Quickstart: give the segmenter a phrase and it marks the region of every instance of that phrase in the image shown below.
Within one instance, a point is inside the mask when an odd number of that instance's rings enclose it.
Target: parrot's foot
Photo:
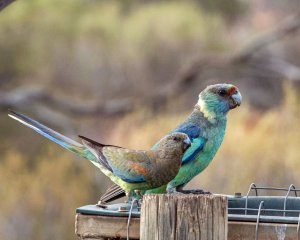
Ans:
[[[136,192],[137,196],[137,197],[132,198],[131,201],[134,202],[135,200],[137,207],[138,211],[140,211],[142,203],[143,198],[141,194],[139,193],[141,192]]]
[[[167,193],[170,194],[176,194],[180,195],[185,194],[181,191],[177,191],[179,190],[175,188],[169,188],[171,189],[167,189]]]
[[[167,192],[171,194],[212,194],[211,192],[202,190],[203,189],[195,189],[185,190],[181,187],[177,187],[168,189],[167,188]]]
[[[194,189],[186,190],[180,189],[182,190],[178,191],[184,194],[212,194],[211,192],[202,190],[203,189]]]
[[[135,203],[138,210],[142,209],[141,208],[142,202],[142,198],[131,197],[129,198],[125,201],[124,202],[124,203],[129,204],[133,204]]]
[[[140,190],[134,190],[134,191],[136,195],[135,197],[138,201],[138,199],[142,199],[142,194]]]
[[[137,202],[137,207],[138,211],[140,211],[142,203],[142,199],[138,199]]]

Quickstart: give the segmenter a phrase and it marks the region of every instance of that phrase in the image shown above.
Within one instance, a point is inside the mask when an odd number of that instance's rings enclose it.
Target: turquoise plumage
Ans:
[[[172,131],[170,132],[181,132],[187,134],[191,140],[192,144],[191,146],[184,155],[182,161],[182,165],[177,176],[166,185],[159,188],[147,191],[147,193],[158,193],[182,191],[182,188],[191,180],[205,169],[213,159],[223,140],[226,128],[227,118],[226,116],[228,111],[240,105],[242,100],[241,94],[237,88],[230,84],[218,84],[209,86],[199,94],[199,99],[192,112],[187,119]],[[107,202],[122,196],[122,191],[118,187],[114,186],[99,200],[103,202]],[[152,149],[156,149],[160,143],[156,143]]]

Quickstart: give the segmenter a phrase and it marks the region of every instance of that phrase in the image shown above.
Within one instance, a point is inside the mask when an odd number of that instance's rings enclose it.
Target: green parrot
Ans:
[[[183,155],[190,146],[191,142],[187,134],[176,132],[170,134],[161,139],[157,148],[146,151],[138,150],[133,150],[111,145],[102,144],[83,136],[79,136],[82,140],[82,144],[74,141],[66,137],[30,118],[22,114],[9,110],[9,116],[15,119],[51,140],[74,153],[89,160],[124,191],[130,197],[134,191],[146,190],[156,188],[166,184],[176,176],[180,168]]]
[[[169,183],[158,188],[146,191],[146,193],[153,193],[178,192],[189,193],[192,191],[186,190],[182,190],[184,186],[207,167],[214,157],[220,146],[223,140],[226,128],[227,119],[226,115],[230,110],[235,108],[240,105],[242,101],[242,97],[237,87],[231,84],[226,84],[225,83],[207,86],[199,95],[199,99],[192,112],[185,121],[175,128],[171,133],[180,132],[187,134],[192,142],[191,146],[184,155],[182,159],[182,165],[176,177],[169,182]],[[124,196],[124,191],[114,184],[100,199],[100,202],[104,204]],[[159,147],[159,142],[151,148],[155,149]]]

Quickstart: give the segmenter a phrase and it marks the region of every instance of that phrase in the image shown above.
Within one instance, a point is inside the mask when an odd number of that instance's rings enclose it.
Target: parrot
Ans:
[[[185,153],[182,159],[182,164],[177,176],[167,184],[160,187],[142,193],[142,194],[147,193],[193,193],[193,190],[184,190],[183,187],[206,168],[210,163],[219,149],[224,137],[227,123],[227,113],[231,110],[241,105],[242,97],[240,92],[237,87],[231,84],[222,83],[207,86],[199,95],[198,101],[195,106],[191,114],[170,133],[181,132],[188,135],[192,143],[190,148]],[[105,204],[124,196],[124,192],[116,185],[112,185],[100,199],[100,203]],[[159,143],[157,143],[151,148],[154,149],[159,148]],[[206,193],[201,190],[197,193]]]
[[[159,141],[159,147],[147,151],[141,150],[132,150],[117,146],[102,144],[83,136],[78,137],[82,140],[82,144],[62,135],[34,120],[22,114],[9,110],[9,116],[15,119],[51,140],[74,153],[89,160],[116,184],[129,196],[138,191],[156,188],[166,184],[176,176],[180,168],[183,155],[192,144],[187,134],[176,132],[167,135]]]

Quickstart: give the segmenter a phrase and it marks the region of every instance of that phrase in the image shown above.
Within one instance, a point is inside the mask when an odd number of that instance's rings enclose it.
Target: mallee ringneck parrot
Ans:
[[[122,189],[126,194],[131,195],[136,190],[145,190],[159,187],[166,184],[176,176],[180,168],[183,155],[191,144],[190,140],[187,134],[175,132],[168,135],[161,139],[157,148],[146,151],[138,150],[133,150],[111,145],[102,144],[83,136],[79,136],[82,140],[82,144],[60,134],[32,119],[22,114],[10,110],[9,116],[17,120],[65,148],[76,154],[89,160]]]
[[[227,119],[226,115],[230,110],[235,108],[240,105],[242,101],[242,97],[237,87],[231,84],[226,84],[225,83],[207,86],[199,95],[199,99],[192,112],[186,119],[186,120],[170,132],[181,132],[188,135],[192,143],[190,148],[186,152],[183,157],[181,167],[176,177],[170,181],[167,185],[154,189],[146,191],[146,193],[156,193],[175,192],[185,192],[182,188],[190,181],[207,167],[214,157],[223,140],[226,128]],[[113,186],[101,197],[100,202],[105,203],[118,198],[124,196],[123,191],[117,186]],[[155,149],[159,146],[159,142],[151,148]]]

